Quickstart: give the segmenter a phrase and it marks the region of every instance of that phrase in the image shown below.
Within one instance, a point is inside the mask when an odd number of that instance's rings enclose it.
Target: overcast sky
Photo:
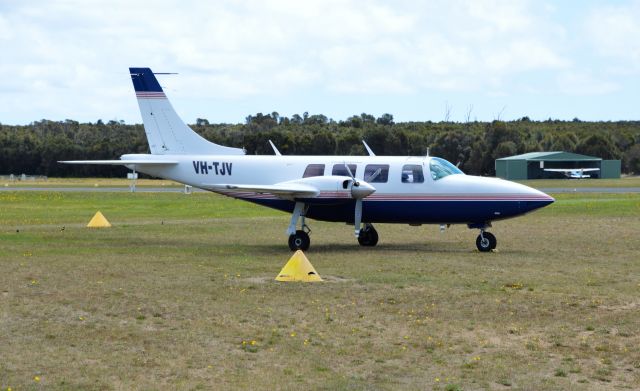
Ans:
[[[85,122],[116,120],[139,124],[141,120],[127,67],[150,67],[157,72],[179,72],[159,79],[177,111],[189,124],[202,117],[212,122],[241,123],[248,114],[277,112],[288,117],[296,113],[324,114],[338,121],[365,112],[377,116],[391,112],[397,121],[443,121],[447,112],[453,121],[507,119],[528,116],[532,119],[640,120],[640,0],[530,0],[401,0],[391,1],[339,0],[146,1],[37,0],[0,0],[0,123],[26,124],[39,119],[63,120],[68,118]]]

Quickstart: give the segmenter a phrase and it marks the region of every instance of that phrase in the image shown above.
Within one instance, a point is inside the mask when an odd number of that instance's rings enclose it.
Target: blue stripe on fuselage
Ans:
[[[464,223],[485,222],[515,217],[550,204],[553,201],[440,201],[365,201],[363,203],[363,214],[362,221],[372,223],[404,223],[408,224],[417,223]],[[336,222],[353,222],[355,200],[326,200],[322,202],[314,201],[308,203],[307,217],[318,220]],[[259,199],[243,198],[244,200],[290,213],[294,207],[294,202],[280,199]]]

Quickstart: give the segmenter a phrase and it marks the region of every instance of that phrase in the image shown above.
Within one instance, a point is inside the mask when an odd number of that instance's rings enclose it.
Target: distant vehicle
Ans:
[[[378,242],[378,234],[372,223],[431,224],[465,224],[470,228],[480,230],[475,244],[480,251],[491,251],[497,244],[495,236],[487,231],[493,221],[519,216],[552,203],[554,199],[547,194],[524,185],[499,179],[466,175],[449,161],[436,157],[376,156],[365,143],[370,156],[284,156],[272,145],[275,155],[251,156],[242,149],[223,146],[205,140],[186,125],[175,112],[150,68],[129,68],[140,109],[151,154],[125,154],[119,160],[67,161],[61,163],[124,165],[130,169],[284,211],[292,214],[287,232],[289,249],[307,250],[310,245],[309,229],[305,218],[354,224],[356,238],[361,246],[375,246]]]
[[[583,174],[586,172],[591,172],[601,170],[598,168],[580,168],[576,169],[572,168],[565,169],[544,169],[544,171],[555,172],[559,172],[564,174],[567,178],[574,179],[578,179],[589,178],[592,177],[588,174]]]

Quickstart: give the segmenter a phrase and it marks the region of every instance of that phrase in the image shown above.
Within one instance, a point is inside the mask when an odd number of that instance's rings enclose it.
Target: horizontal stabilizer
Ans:
[[[78,160],[74,161],[58,161],[58,163],[67,164],[78,164],[101,165],[174,165],[179,163],[177,161],[157,160]]]

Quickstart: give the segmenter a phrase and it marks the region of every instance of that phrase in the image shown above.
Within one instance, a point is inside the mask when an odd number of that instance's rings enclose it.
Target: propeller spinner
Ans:
[[[362,199],[368,196],[376,191],[376,189],[368,183],[364,181],[359,181],[355,178],[348,165],[345,162],[345,166],[348,172],[352,179],[351,192],[352,198],[356,199],[355,208],[354,224],[355,230],[355,236],[359,237],[361,228],[362,212]]]

